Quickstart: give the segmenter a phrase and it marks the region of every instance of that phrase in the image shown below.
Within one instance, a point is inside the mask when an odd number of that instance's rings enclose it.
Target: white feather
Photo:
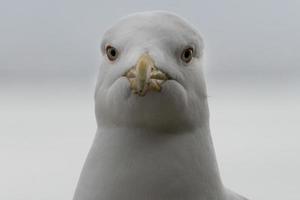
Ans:
[[[207,199],[211,200],[240,199],[224,188],[220,178],[209,128],[209,117],[205,82],[202,71],[203,40],[197,31],[183,19],[171,13],[159,11],[134,14],[122,19],[108,30],[104,36],[101,47],[103,52],[103,61],[101,65],[95,94],[96,114],[98,129],[94,142],[85,164],[73,200],[202,200]],[[144,98],[131,93],[128,80],[121,76],[135,64],[138,59],[143,53],[148,53],[153,59],[157,67],[170,75],[175,80],[169,80],[162,85],[162,92],[149,92]],[[181,51],[187,46],[192,46],[195,51],[194,59],[187,65],[180,60]],[[119,56],[117,60],[113,62],[108,61],[105,56],[105,47],[108,44],[118,48]]]

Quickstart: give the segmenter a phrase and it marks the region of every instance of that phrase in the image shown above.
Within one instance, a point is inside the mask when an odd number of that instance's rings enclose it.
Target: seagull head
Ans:
[[[117,126],[164,129],[169,130],[177,130],[180,128],[194,128],[206,122],[208,113],[206,95],[206,88],[202,70],[203,41],[202,38],[195,28],[183,19],[172,13],[161,11],[153,11],[133,14],[123,18],[109,28],[105,33],[101,44],[102,62],[100,66],[95,95],[96,109],[96,114],[98,126]]]

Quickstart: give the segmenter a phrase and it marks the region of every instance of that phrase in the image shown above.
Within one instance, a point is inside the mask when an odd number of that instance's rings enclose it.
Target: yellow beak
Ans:
[[[147,54],[143,54],[138,60],[135,68],[136,72],[136,89],[138,94],[142,96],[145,95],[146,92],[148,88],[150,82],[151,72],[154,68],[154,62],[152,58]]]
[[[149,91],[153,91],[160,92],[161,90],[161,84],[168,80],[168,76],[163,72],[158,69],[155,65],[154,60],[147,54],[143,54],[138,60],[136,65],[132,68],[127,71],[127,72],[123,75],[127,77],[130,83],[131,90],[136,94],[140,96],[145,96],[148,90]]]

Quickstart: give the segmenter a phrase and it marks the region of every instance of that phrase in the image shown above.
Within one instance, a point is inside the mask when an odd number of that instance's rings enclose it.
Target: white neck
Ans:
[[[87,200],[92,199],[91,194],[98,199],[118,200],[147,199],[163,200],[168,199],[176,200],[183,199],[187,200],[204,199],[221,199],[223,195],[223,189],[219,174],[213,146],[208,125],[189,132],[177,133],[176,134],[129,128],[99,128],[91,150],[88,157],[81,176],[79,184],[81,184],[80,188],[87,188],[83,191],[80,191],[77,195]]]

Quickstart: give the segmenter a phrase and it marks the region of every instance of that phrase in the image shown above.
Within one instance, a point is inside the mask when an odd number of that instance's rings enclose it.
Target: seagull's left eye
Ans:
[[[181,60],[185,62],[185,63],[189,63],[192,59],[194,54],[194,49],[190,47],[187,48],[182,51],[181,58]]]
[[[112,61],[116,60],[118,56],[118,51],[115,47],[108,45],[106,48],[106,54],[109,60]]]

